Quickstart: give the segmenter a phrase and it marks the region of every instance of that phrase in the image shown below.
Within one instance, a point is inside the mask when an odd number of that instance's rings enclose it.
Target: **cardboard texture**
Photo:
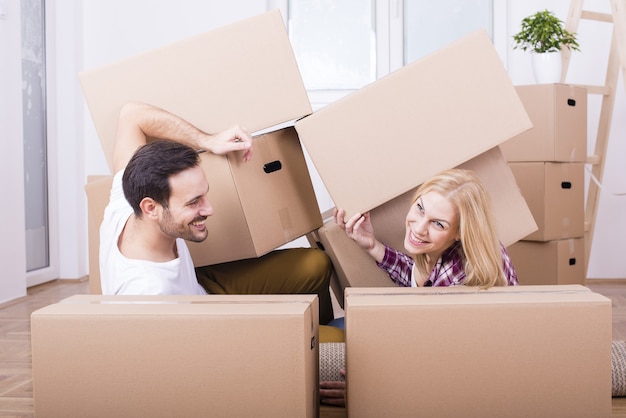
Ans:
[[[99,266],[99,250],[100,228],[108,200],[113,178],[112,176],[88,176],[87,183],[85,189],[87,195],[88,207],[88,230],[89,252],[89,294],[102,294],[100,271]]]
[[[229,25],[99,68],[79,73],[81,85],[105,155],[110,166],[119,110],[127,101],[142,101],[161,107],[182,117],[206,132],[215,132],[237,123],[254,133],[306,115],[312,111],[279,10]],[[204,169],[210,184],[209,199],[216,212],[207,224],[210,236],[204,243],[191,245],[190,250],[197,266],[219,263],[260,256],[321,226],[322,220],[304,156],[296,133],[292,127],[256,137],[253,160],[245,164],[240,163],[240,155],[217,156],[205,153],[202,157]],[[99,198],[94,190],[90,199],[109,199],[108,190]]]
[[[586,270],[584,254],[585,247],[584,242],[584,237],[543,242],[529,241],[519,241],[507,249],[518,274],[519,283],[525,285],[586,284]]]
[[[537,224],[538,229],[524,238],[524,240],[537,241],[546,241],[570,238],[584,237],[584,163],[527,162],[525,163],[508,163]]]
[[[144,297],[96,296],[83,295],[72,297],[34,312],[32,316],[32,338],[34,405],[36,417],[85,417],[94,415],[110,417],[236,416],[241,417],[317,417],[319,412],[318,385],[318,303],[316,295],[194,296]]]
[[[538,85],[516,86],[516,90],[526,109],[534,127],[503,143],[501,147],[507,161],[514,162],[546,161],[565,162],[587,162],[587,91],[584,87],[561,84],[544,84]]]
[[[501,242],[507,247],[537,229],[531,213],[499,148],[496,147],[460,165],[459,168],[472,170],[485,186],[491,198],[496,224]],[[333,262],[339,284],[339,291],[334,290],[339,300],[343,302],[343,287],[372,287],[395,286],[384,271],[377,267],[371,258],[331,220],[323,225],[317,232],[321,245]],[[370,211],[371,221],[378,239],[396,249],[404,251],[405,219],[415,193],[415,188]]]
[[[296,129],[337,207],[344,208],[349,216],[370,210],[417,186],[436,173],[456,166],[531,128],[532,124],[486,32],[477,31],[427,56],[296,122]]]
[[[566,286],[524,286],[492,288],[486,291],[463,287],[437,288],[420,288],[346,289],[347,417],[415,416],[440,417],[606,417],[611,415],[611,301],[582,286]],[[411,388],[409,397],[405,388]]]

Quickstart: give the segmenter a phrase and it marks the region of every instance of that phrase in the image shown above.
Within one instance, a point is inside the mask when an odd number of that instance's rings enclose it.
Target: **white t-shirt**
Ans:
[[[167,262],[156,262],[144,260],[130,259],[121,254],[117,244],[121,233],[126,223],[133,212],[131,207],[124,196],[122,186],[123,169],[114,176],[109,203],[105,209],[104,218],[100,228],[100,247],[99,254],[102,294],[133,295],[202,295],[207,293],[199,284],[196,277],[193,262],[186,244],[184,240],[180,238],[176,240],[178,252],[178,258]]]

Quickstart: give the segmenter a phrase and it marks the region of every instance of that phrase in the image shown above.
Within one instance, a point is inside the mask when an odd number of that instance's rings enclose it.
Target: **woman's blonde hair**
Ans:
[[[497,234],[490,198],[482,182],[469,170],[457,169],[452,169],[440,173],[424,183],[418,188],[413,202],[416,202],[419,197],[429,192],[437,192],[449,200],[456,208],[459,222],[460,250],[466,276],[465,285],[485,287],[498,286],[504,286],[508,283],[504,273],[501,246]],[[424,254],[414,255],[416,269],[424,277],[428,277],[430,273],[428,256]]]

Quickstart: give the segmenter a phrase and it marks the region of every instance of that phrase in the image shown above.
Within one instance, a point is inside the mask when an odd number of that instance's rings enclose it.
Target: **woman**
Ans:
[[[517,275],[506,250],[498,240],[489,196],[480,180],[470,170],[452,169],[443,172],[424,183],[419,187],[406,217],[406,230],[404,244],[407,255],[384,244],[376,239],[369,214],[357,214],[345,221],[345,210],[335,210],[335,222],[375,260],[378,266],[387,271],[393,281],[403,287],[464,285],[485,288],[495,286],[518,285]],[[320,395],[322,403],[333,405],[345,405],[345,381],[325,381],[320,383]],[[343,376],[346,370],[340,370]]]
[[[443,172],[419,186],[406,218],[406,232],[404,243],[407,254],[398,251],[376,240],[368,213],[355,215],[346,222],[344,210],[335,210],[335,222],[376,261],[377,265],[387,271],[394,282],[403,287],[465,285],[486,288],[493,286],[518,285],[517,276],[507,252],[498,240],[489,197],[482,183],[470,170],[452,169]]]

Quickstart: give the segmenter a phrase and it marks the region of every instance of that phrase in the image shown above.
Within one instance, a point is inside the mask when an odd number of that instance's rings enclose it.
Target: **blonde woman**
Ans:
[[[506,250],[498,240],[489,197],[482,183],[470,170],[452,169],[443,172],[424,183],[419,187],[406,217],[405,249],[408,254],[398,251],[377,240],[368,213],[355,215],[345,222],[345,210],[335,210],[335,222],[375,260],[378,266],[386,271],[394,282],[403,287],[465,285],[486,288],[493,286],[518,285],[517,275]],[[321,403],[340,406],[345,405],[345,380],[339,381],[321,381],[320,386]],[[340,372],[345,377],[345,369]]]
[[[406,232],[404,243],[406,254],[389,247],[376,239],[369,214],[357,214],[344,223],[345,211],[335,210],[335,222],[375,260],[378,266],[387,271],[393,281],[403,287],[464,285],[484,287],[518,285],[517,275],[506,250],[498,240],[489,197],[482,183],[470,170],[452,169],[443,172],[420,185],[406,217]]]

